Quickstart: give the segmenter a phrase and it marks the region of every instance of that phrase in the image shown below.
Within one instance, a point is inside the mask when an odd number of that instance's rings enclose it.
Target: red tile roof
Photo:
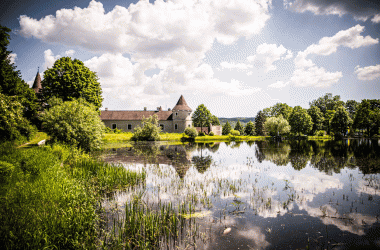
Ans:
[[[172,120],[173,116],[172,115],[172,111],[101,111],[101,115],[100,116],[101,120],[142,120],[144,116],[146,118],[147,118],[153,115],[157,115],[158,116],[158,120]]]
[[[192,110],[187,104],[183,96],[184,95],[181,95],[176,105],[173,109],[174,110],[181,110],[192,111]]]

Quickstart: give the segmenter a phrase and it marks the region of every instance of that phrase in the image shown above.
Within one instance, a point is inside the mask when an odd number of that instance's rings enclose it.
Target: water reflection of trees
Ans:
[[[203,174],[211,165],[212,163],[212,156],[210,155],[203,156],[203,150],[207,149],[209,151],[213,153],[215,153],[219,148],[219,143],[199,143],[197,147],[197,149],[200,153],[200,155],[192,157],[192,161],[195,167],[198,171],[198,172]]]
[[[308,163],[313,167],[328,174],[339,173],[341,169],[346,167],[351,168],[359,167],[363,173],[380,173],[380,167],[379,144],[377,141],[353,140],[349,141],[345,140],[339,141],[312,141],[300,140],[298,141],[286,141],[282,142],[266,141],[259,141],[255,142],[256,146],[255,155],[259,163],[265,160],[270,161],[280,166],[284,166],[290,163],[295,170],[300,170],[306,167]]]

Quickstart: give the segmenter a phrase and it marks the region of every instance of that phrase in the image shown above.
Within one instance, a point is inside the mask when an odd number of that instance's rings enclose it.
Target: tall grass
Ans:
[[[144,181],[145,173],[140,174],[131,172],[119,166],[114,167],[111,165],[91,160],[89,156],[78,150],[64,146],[38,147],[23,149],[17,149],[9,144],[2,144],[0,148],[0,161],[5,162],[8,178],[2,179],[0,183],[0,245],[7,249],[61,249],[96,248],[100,244],[98,239],[100,228],[100,201],[104,192],[108,192],[116,188],[122,188]]]

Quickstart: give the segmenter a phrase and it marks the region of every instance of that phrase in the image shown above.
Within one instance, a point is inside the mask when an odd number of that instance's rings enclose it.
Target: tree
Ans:
[[[203,131],[203,127],[207,127],[210,124],[212,116],[211,112],[206,108],[204,104],[200,104],[196,109],[193,114],[192,118],[193,124],[196,127],[201,127],[201,131]]]
[[[359,129],[365,129],[367,132],[368,136],[372,136],[371,135],[379,132],[380,122],[380,100],[372,100],[364,99],[359,105],[357,110],[356,113],[353,124],[353,127]]]
[[[288,120],[290,115],[292,111],[292,107],[289,106],[285,103],[277,103],[269,109],[271,109],[270,115],[271,113],[271,116],[279,117],[281,114],[284,119]]]
[[[44,130],[50,135],[53,141],[61,142],[81,148],[88,151],[99,148],[102,142],[105,127],[98,114],[94,105],[87,102],[83,99],[75,99],[75,100],[59,103],[44,112],[42,116],[43,126]]]
[[[263,111],[259,111],[256,116],[255,121],[256,135],[264,136],[265,134],[265,129],[264,125],[266,120],[266,117]]]
[[[11,141],[24,140],[25,138],[30,139],[36,131],[35,127],[31,125],[29,121],[23,116],[23,106],[18,102],[16,97],[11,97],[4,95],[0,93],[0,141]]]
[[[158,123],[158,119],[157,115],[153,115],[148,118],[143,118],[142,123],[142,127],[138,126],[134,129],[134,133],[131,139],[134,141],[155,141],[159,140],[159,133],[161,132],[161,128]]]
[[[317,106],[311,106],[307,111],[308,113],[312,119],[313,123],[313,127],[311,131],[312,134],[315,134],[317,130],[321,130],[323,126],[323,123],[324,119],[323,114]]]
[[[312,119],[305,109],[299,106],[295,106],[297,107],[294,107],[292,112],[289,118],[289,123],[291,127],[291,131],[296,134],[300,134],[301,133],[305,134],[309,133],[312,129],[313,125]]]
[[[359,104],[357,101],[353,100],[347,100],[346,104],[345,102],[345,107],[349,114],[351,119],[354,119],[355,114],[358,108]]]
[[[284,134],[290,132],[290,127],[288,121],[282,117],[282,115],[278,116],[280,117],[271,117],[267,119],[264,125],[266,131],[270,132],[271,134],[275,136]]]
[[[352,123],[352,119],[350,118],[349,114],[344,107],[339,107],[335,113],[332,119],[331,124],[332,131],[336,134],[340,134],[338,135],[344,136],[347,131],[349,127]]]
[[[217,117],[214,115],[212,115],[210,121],[210,123],[214,126],[219,126],[220,125],[220,121],[219,121],[218,117]]]
[[[15,96],[17,100],[23,107],[23,116],[30,120],[35,124],[39,123],[38,122],[37,115],[39,106],[37,98],[33,89],[29,88],[29,85],[21,79],[20,71],[16,70],[16,67],[11,63],[10,59],[11,51],[8,51],[7,48],[10,38],[9,33],[12,31],[8,28],[0,25],[0,93],[9,96]]]
[[[340,96],[338,95],[334,96],[333,97],[331,93],[327,93],[322,97],[320,97],[316,100],[314,100],[308,104],[310,104],[310,107],[315,106],[317,106],[323,114],[326,114],[326,111],[329,110],[335,110],[340,106],[344,106],[344,102],[340,100]]]
[[[96,110],[99,110],[102,104],[102,91],[97,75],[84,65],[83,62],[77,59],[72,60],[70,57],[62,57],[55,62],[53,67],[48,69],[44,73],[44,78],[41,83],[42,85],[42,91],[41,95],[44,100],[47,100],[54,96],[61,98],[64,102],[79,98],[85,99],[88,103],[93,104]]]
[[[324,125],[325,129],[327,132],[327,134],[330,134],[331,130],[331,124],[332,118],[333,118],[336,111],[334,110],[327,110],[325,116],[324,121]]]
[[[232,129],[232,128],[228,121],[226,121],[228,122],[224,124],[222,128],[222,135],[228,135]]]
[[[189,128],[188,126],[186,129],[185,127],[184,133],[192,139],[194,139],[198,134],[197,130],[193,127]]]
[[[235,126],[234,130],[235,130],[239,131],[240,135],[244,135],[244,128],[240,122],[239,119]]]
[[[246,135],[251,136],[255,135],[255,126],[253,122],[251,121],[249,121],[246,126],[244,132]]]

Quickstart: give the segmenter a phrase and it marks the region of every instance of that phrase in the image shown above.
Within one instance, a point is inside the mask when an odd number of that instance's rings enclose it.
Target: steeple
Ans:
[[[177,103],[173,109],[173,111],[175,110],[179,111],[177,110],[186,111],[192,111],[192,110],[187,104],[183,96],[184,95],[181,95]]]
[[[39,69],[38,67],[38,71],[33,84],[32,89],[36,92],[34,93],[38,93],[42,88],[41,81],[41,77],[39,73]]]

